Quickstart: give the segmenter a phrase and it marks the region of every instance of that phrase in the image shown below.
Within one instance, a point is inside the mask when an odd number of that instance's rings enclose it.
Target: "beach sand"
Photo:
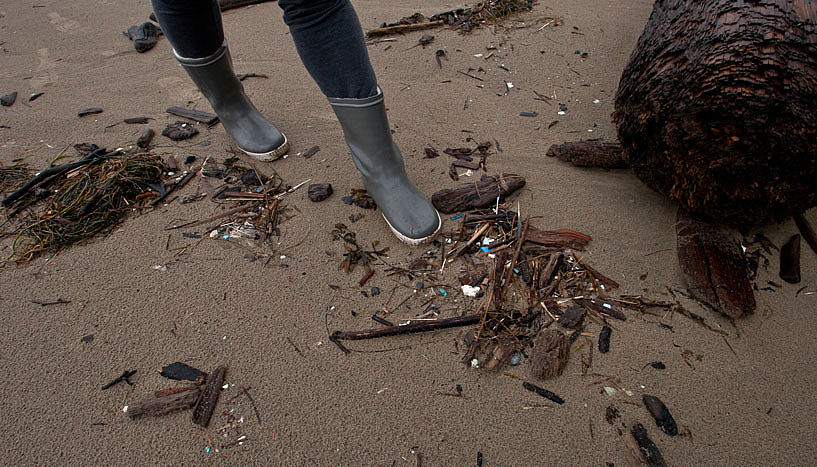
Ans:
[[[680,315],[660,317],[632,312],[628,322],[616,322],[609,354],[594,353],[591,373],[605,376],[582,376],[580,357],[574,353],[563,376],[538,384],[566,399],[559,407],[524,389],[519,379],[463,365],[458,329],[347,344],[357,351],[347,355],[327,340],[329,330],[374,328],[370,315],[411,295],[413,283],[404,276],[387,276],[382,262],[364,289],[357,286],[363,270],[347,274],[337,268],[344,250],[329,234],[336,223],[346,223],[362,244],[389,247],[388,264],[403,265],[429,248],[403,246],[391,235],[377,211],[352,224],[347,217],[362,211],[339,200],[353,188],[362,188],[332,110],[300,62],[276,4],[267,3],[224,13],[224,25],[238,73],[265,73],[270,79],[247,79],[244,86],[259,109],[289,136],[290,157],[257,167],[264,173],[276,172],[289,183],[332,183],[336,193],[324,202],[312,203],[303,188],[285,198],[289,214],[268,258],[257,260],[238,244],[207,238],[198,243],[165,226],[206,217],[218,209],[210,200],[170,205],[130,218],[109,236],[21,266],[1,269],[0,402],[3,465],[32,465],[476,465],[479,454],[485,465],[626,465],[628,452],[616,429],[642,422],[670,465],[813,465],[817,461],[815,375],[817,319],[817,256],[803,244],[801,285],[784,284],[777,276],[779,255],[774,254],[755,282],[761,289],[773,280],[783,286],[756,292],[757,312],[732,324],[680,295],[682,303],[728,334],[725,338]],[[429,47],[413,47],[423,32],[414,32],[368,47],[408,171],[425,193],[456,185],[448,177],[449,158],[424,159],[424,148],[474,146],[466,138],[500,143],[488,161],[488,173],[519,173],[528,185],[512,198],[539,229],[569,228],[594,237],[583,257],[596,269],[622,284],[618,292],[671,301],[667,288],[684,289],[675,254],[675,206],[626,171],[583,170],[544,155],[551,144],[593,138],[616,140],[610,116],[618,80],[653,6],[646,0],[609,1],[545,1],[501,28],[483,27],[466,36],[447,29],[432,30],[435,40]],[[150,2],[78,0],[74,2],[5,2],[0,8],[0,94],[18,90],[18,103],[0,110],[0,160],[30,156],[27,162],[39,168],[75,143],[91,142],[111,148],[133,143],[143,126],[121,124],[123,117],[147,116],[156,132],[178,119],[164,112],[172,105],[211,110],[174,59],[166,38],[141,55],[121,32],[148,19]],[[228,364],[227,384],[208,429],[191,424],[190,411],[129,421],[121,409],[174,384],[156,371],[175,360],[206,370]],[[222,127],[199,126],[201,135],[177,144],[157,135],[154,154],[225,159],[232,144]],[[381,2],[354,1],[365,30],[419,11],[429,15],[461,5],[442,1]],[[669,437],[659,430],[641,402],[641,394],[657,395],[667,404],[685,436]],[[797,231],[793,222],[756,228],[779,246]],[[131,382],[102,391],[100,387],[126,370],[138,370]],[[631,394],[606,394],[597,381],[609,376]],[[410,299],[402,317],[412,316],[432,286]],[[464,300],[460,294],[441,308],[452,317]],[[440,281],[451,283],[464,265],[454,262]],[[611,404],[622,416],[614,427],[604,420]],[[100,106],[105,112],[78,119],[77,111]],[[482,67],[481,82],[456,72]],[[322,149],[308,160],[296,154],[316,144]],[[20,102],[36,90],[46,92],[28,107]],[[525,364],[505,370],[529,380]],[[31,302],[60,299],[71,303],[44,307]],[[563,25],[542,27],[543,17],[561,18]],[[440,69],[433,57],[439,48],[447,52]],[[375,285],[383,292],[371,298],[360,293]],[[644,366],[655,360],[666,363],[666,371]],[[535,99],[535,91],[555,98],[549,104]],[[181,192],[195,193],[198,177]],[[586,331],[597,335],[600,326],[590,322]],[[457,229],[457,221],[446,221],[444,230]],[[817,210],[805,213],[817,225]],[[8,237],[0,254],[10,253]]]

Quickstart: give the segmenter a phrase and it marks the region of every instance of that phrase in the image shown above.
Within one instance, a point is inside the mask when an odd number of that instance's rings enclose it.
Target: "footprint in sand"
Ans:
[[[173,101],[185,103],[191,101],[195,101],[203,98],[202,95],[189,79],[185,79],[180,77],[164,77],[158,79],[157,82],[167,93]]]
[[[56,60],[52,59],[48,48],[42,48],[37,50],[37,55],[39,62],[35,70],[35,72],[31,81],[33,89],[40,89],[58,82],[58,76],[54,70],[57,64]]]
[[[71,34],[74,33],[80,29],[80,25],[77,21],[62,17],[59,13],[55,12],[51,12],[47,14],[49,21],[58,31]]]

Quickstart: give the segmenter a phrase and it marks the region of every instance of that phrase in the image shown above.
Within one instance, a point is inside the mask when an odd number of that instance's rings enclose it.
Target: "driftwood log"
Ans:
[[[483,175],[479,181],[463,184],[456,188],[441,190],[433,194],[431,200],[433,204],[439,211],[447,214],[494,206],[498,197],[503,199],[525,185],[525,179],[519,175],[509,174],[503,174],[499,176],[493,176]]]
[[[636,175],[650,187],[680,203],[685,209],[736,225],[777,222],[817,205],[817,37],[817,0],[758,0],[739,2],[731,0],[657,0],[650,18],[623,73],[616,96],[614,116],[624,156]]]
[[[728,231],[712,223],[693,216],[679,208],[676,226],[678,258],[685,281],[692,296],[732,318],[738,318],[747,313],[752,313],[756,306],[753,290],[749,280],[746,260],[740,245]]]

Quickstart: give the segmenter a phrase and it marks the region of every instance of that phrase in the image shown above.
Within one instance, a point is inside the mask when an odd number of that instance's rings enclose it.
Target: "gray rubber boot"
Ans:
[[[289,144],[285,136],[262,116],[245,94],[243,86],[234,72],[229,51],[225,43],[213,55],[204,58],[192,59],[181,57],[176,53],[176,57],[198,88],[207,99],[228,133],[242,151],[255,158],[264,161],[274,160],[288,152]]]
[[[378,94],[372,97],[361,99],[329,98],[330,103],[341,125],[355,165],[361,174],[366,189],[378,205],[388,225],[401,241],[413,245],[419,244],[434,235],[440,228],[442,223],[439,214],[431,203],[419,190],[406,174],[401,152],[393,141],[386,113],[385,105],[382,91],[378,87]]]

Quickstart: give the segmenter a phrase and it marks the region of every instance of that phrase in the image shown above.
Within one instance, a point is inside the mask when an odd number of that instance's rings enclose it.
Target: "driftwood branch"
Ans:
[[[379,28],[373,29],[366,32],[366,37],[369,38],[381,37],[389,35],[418,30],[422,30],[434,28],[444,25],[444,21],[441,20],[437,21],[433,21],[424,23],[404,24]]]
[[[130,405],[127,410],[127,416],[132,419],[142,415],[163,415],[177,410],[186,409],[194,406],[199,398],[201,391],[199,387],[194,388],[160,397],[156,397],[145,401]]]
[[[477,324],[480,319],[480,314],[470,314],[462,316],[431,321],[413,323],[401,326],[392,326],[381,328],[362,331],[336,331],[331,334],[330,338],[333,340],[360,340],[391,336],[417,333],[462,326],[466,326]]]

